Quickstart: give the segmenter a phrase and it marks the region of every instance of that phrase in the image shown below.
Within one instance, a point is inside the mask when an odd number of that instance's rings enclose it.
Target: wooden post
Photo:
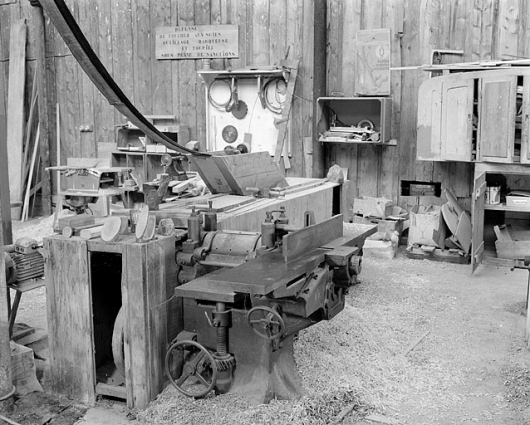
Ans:
[[[41,162],[41,190],[42,212],[44,216],[51,215],[51,198],[50,175],[46,170],[50,165],[50,159],[49,155],[50,149],[48,119],[48,100],[46,71],[45,54],[45,32],[43,12],[39,2],[34,0],[29,0],[33,7],[31,13],[31,21],[36,37],[36,57],[37,75],[38,97],[39,124],[40,130],[39,142]]]
[[[6,410],[12,403],[12,399],[13,387],[11,375],[11,356],[9,332],[9,326],[7,302],[7,292],[5,266],[5,261],[4,246],[2,225],[2,212],[0,208],[0,412]]]
[[[313,46],[314,52],[313,59],[313,63],[306,65],[313,67],[314,71],[313,78],[313,104],[316,104],[316,99],[326,95],[326,56],[327,34],[326,16],[327,12],[327,1],[314,1],[313,17],[314,21],[314,37]],[[325,155],[323,143],[318,143],[318,123],[313,119],[312,135],[314,140],[312,154],[312,177],[321,178],[325,177],[327,171],[325,168]]]
[[[530,346],[530,271],[529,269],[529,274],[527,286],[527,297],[526,301],[527,309],[526,333],[527,344],[529,348]]]

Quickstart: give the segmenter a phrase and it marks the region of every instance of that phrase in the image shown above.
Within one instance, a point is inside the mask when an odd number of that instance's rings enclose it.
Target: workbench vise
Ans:
[[[330,320],[344,308],[345,296],[361,271],[362,247],[367,236],[375,232],[375,227],[347,236],[343,236],[343,220],[341,214],[315,225],[312,214],[306,213],[305,227],[295,228],[289,225],[285,210],[267,212],[261,233],[235,232],[233,240],[227,231],[217,232],[211,228],[213,216],[204,220],[206,229],[201,228],[196,210],[190,217],[188,238],[177,255],[177,264],[188,268],[188,272],[181,271],[175,293],[182,301],[180,322],[184,327],[172,343],[166,355],[166,373],[173,385],[183,394],[199,399],[212,391],[218,394],[234,391],[257,403],[265,403],[274,398],[291,399],[301,395],[300,379],[294,362],[293,341],[299,331],[323,320]],[[212,256],[216,250],[229,256],[238,248],[239,262],[219,261],[214,265]],[[238,242],[250,238],[242,248]],[[248,233],[241,239],[240,233]]]

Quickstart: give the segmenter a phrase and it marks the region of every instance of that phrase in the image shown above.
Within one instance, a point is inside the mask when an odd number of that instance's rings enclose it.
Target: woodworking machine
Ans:
[[[187,239],[179,242],[176,257],[180,270],[175,295],[182,300],[181,321],[183,329],[171,344],[166,356],[166,373],[173,384],[183,394],[197,398],[202,397],[213,391],[218,394],[230,391],[238,392],[254,402],[265,403],[274,398],[297,398],[300,394],[300,382],[293,356],[293,340],[299,331],[323,320],[330,320],[344,308],[345,296],[361,271],[362,249],[365,238],[376,231],[375,227],[351,236],[343,236],[343,217],[339,215],[315,225],[312,214],[305,212],[305,226],[301,228],[291,226],[285,210],[266,212],[260,233],[228,231],[217,231],[216,213],[193,211],[188,221]]]
[[[73,166],[53,166],[46,169],[60,171],[62,177],[60,194],[68,208],[79,214],[85,212],[88,208],[88,204],[96,202],[98,197],[103,196],[121,196],[124,192],[124,179],[130,175],[132,168],[111,167],[101,168],[96,168]]]

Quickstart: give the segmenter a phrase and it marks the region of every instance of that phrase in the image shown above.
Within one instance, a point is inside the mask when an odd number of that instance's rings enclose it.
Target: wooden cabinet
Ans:
[[[471,258],[472,270],[473,272],[482,261],[486,252],[485,237],[485,222],[487,211],[498,212],[507,212],[520,214],[523,219],[530,219],[530,208],[523,206],[508,206],[504,203],[493,205],[485,204],[485,194],[487,186],[487,180],[488,174],[526,176],[530,177],[530,166],[526,165],[501,164],[485,163],[476,163],[474,175],[474,188],[472,198],[472,213],[473,221],[472,226],[473,230],[472,241],[472,254]],[[504,222],[499,222],[498,225],[504,224]],[[491,255],[494,255],[492,251]]]
[[[512,163],[530,163],[530,154],[528,146],[530,103],[530,70],[522,69],[502,69],[485,71],[456,73],[428,79],[419,88],[417,131],[417,156],[418,160]]]
[[[322,133],[319,137],[320,142],[366,143],[395,144],[390,142],[391,130],[392,99],[388,97],[322,97],[317,99],[317,111],[316,118],[319,128],[319,132]],[[379,140],[375,141],[355,141],[346,137],[336,136],[329,136],[324,133],[331,128],[339,128],[344,127],[359,126],[363,121],[373,124],[373,130],[379,133]]]
[[[111,153],[111,166],[116,167],[121,167],[134,168],[139,185],[141,190],[143,183],[155,180],[158,174],[163,173],[164,169],[161,163],[161,156],[166,153],[176,154],[180,152],[169,149],[164,145],[155,143],[140,130],[129,123],[116,131],[116,150]],[[175,116],[149,116],[149,120],[156,126],[158,130],[177,143],[184,146],[189,140],[189,131],[187,126],[183,125],[177,125]]]
[[[50,372],[50,381],[53,392],[93,405],[98,394],[126,399],[128,408],[144,409],[163,389],[167,383],[164,371],[164,359],[168,345],[183,327],[180,321],[180,301],[173,299],[174,289],[177,284],[177,266],[175,262],[175,237],[158,236],[156,240],[145,243],[137,243],[133,234],[127,234],[120,241],[105,243],[98,238],[87,241],[74,237],[69,239],[56,235],[44,239],[44,254],[46,261],[46,286]],[[118,360],[114,356],[113,344],[120,341],[120,333],[115,334],[114,326],[120,311],[123,317],[122,362],[124,370],[123,382],[118,377]]]
[[[488,182],[488,174],[530,176],[530,150],[529,146],[530,126],[530,70],[513,68],[471,72],[461,72],[428,79],[420,85],[418,103],[417,158],[421,160],[475,162],[474,187],[472,198],[472,251],[471,260],[473,272],[483,259],[485,252],[485,222],[495,214],[513,213],[526,219],[530,209],[521,207],[508,207],[504,204],[490,205],[485,203],[485,194]],[[497,224],[504,224],[503,219]]]
[[[477,161],[510,163],[514,161],[515,150],[516,103],[517,75],[499,75],[495,72],[491,72],[480,79],[479,115],[480,121],[478,137],[478,142]]]
[[[134,168],[139,185],[141,190],[143,183],[152,181],[156,179],[157,175],[164,172],[161,162],[162,153],[156,153],[116,151],[111,153],[111,165],[114,167]]]
[[[472,140],[473,118],[473,80],[465,80],[442,85],[442,98],[443,102],[440,140],[442,141],[442,158],[446,160],[457,161],[470,161],[472,158],[472,143],[468,142]]]

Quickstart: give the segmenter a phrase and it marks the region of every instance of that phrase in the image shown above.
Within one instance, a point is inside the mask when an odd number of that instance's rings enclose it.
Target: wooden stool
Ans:
[[[9,318],[9,335],[11,339],[17,313],[21,298],[23,293],[39,288],[45,285],[45,278],[38,278],[36,279],[31,279],[23,281],[18,281],[7,285],[8,316]],[[10,288],[16,292],[15,297],[11,305],[11,301]]]

